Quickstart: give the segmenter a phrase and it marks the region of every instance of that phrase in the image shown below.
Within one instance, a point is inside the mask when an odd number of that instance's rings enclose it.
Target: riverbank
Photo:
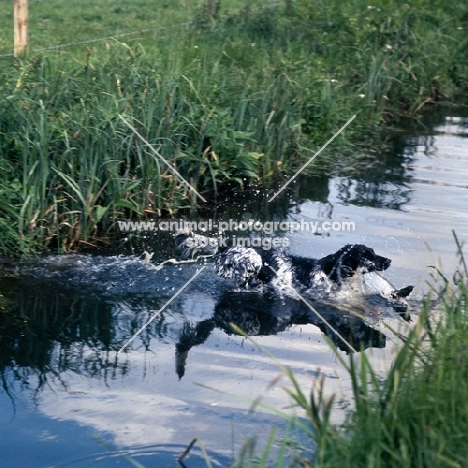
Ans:
[[[338,1],[320,3],[286,2],[256,12],[248,8],[223,16],[208,17],[200,9],[190,24],[163,32],[146,32],[136,37],[33,53],[19,62],[6,57],[0,77],[0,168],[4,176],[0,185],[1,256],[27,256],[45,249],[63,253],[87,244],[104,244],[113,234],[117,220],[169,217],[182,210],[214,205],[226,186],[242,187],[255,180],[264,188],[280,186],[356,113],[358,118],[307,168],[310,174],[360,174],[378,166],[389,128],[414,122],[424,113],[442,105],[454,105],[467,93],[468,63],[466,31],[468,13],[466,3],[455,0],[439,5],[422,1],[404,3],[397,0],[370,5],[360,0],[355,0],[344,5]],[[117,115],[122,114],[207,201],[206,206],[127,127]]]

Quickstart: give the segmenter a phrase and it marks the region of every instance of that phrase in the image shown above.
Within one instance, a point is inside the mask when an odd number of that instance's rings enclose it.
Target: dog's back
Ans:
[[[376,254],[373,249],[361,244],[348,244],[334,253],[318,259],[296,256],[277,249],[265,250],[236,245],[231,241],[221,243],[218,239],[187,232],[176,234],[176,246],[184,258],[193,258],[197,255],[216,255],[216,270],[219,276],[234,280],[239,290],[248,291],[260,291],[265,287],[272,289],[280,294],[289,294],[296,296],[294,289],[315,299],[348,297],[347,294],[366,295],[365,278],[368,273],[384,271],[390,266],[391,260]],[[396,291],[388,282],[380,281],[385,287],[385,292],[379,290],[378,294],[391,305],[405,307],[408,303],[403,299],[411,292],[412,286]]]

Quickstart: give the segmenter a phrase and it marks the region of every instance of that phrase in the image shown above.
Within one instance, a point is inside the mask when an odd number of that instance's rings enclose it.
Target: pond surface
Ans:
[[[228,324],[233,319],[265,349],[291,368],[306,390],[320,377],[325,376],[327,394],[338,393],[344,402],[349,396],[349,379],[323,337],[326,333],[346,355],[347,349],[307,307],[292,299],[233,292],[233,285],[215,275],[212,262],[157,266],[162,261],[174,256],[173,240],[166,232],[141,236],[121,235],[121,256],[51,256],[3,273],[0,277],[0,419],[0,467],[83,467],[144,466],[171,467],[195,437],[201,441],[214,466],[228,466],[245,439],[258,434],[260,446],[272,425],[285,426],[283,419],[259,408],[249,414],[249,401],[261,396],[264,404],[287,411],[290,403],[282,387],[288,383],[283,379],[273,385],[269,384],[280,375],[277,366],[260,348],[232,331]],[[291,252],[321,258],[348,243],[364,243],[393,261],[385,275],[397,288],[415,284],[412,305],[415,314],[420,301],[429,291],[426,281],[431,279],[432,266],[441,266],[450,278],[458,265],[452,230],[463,240],[468,240],[468,118],[456,117],[442,119],[422,136],[395,138],[395,152],[384,156],[379,170],[357,178],[301,178],[271,204],[241,196],[220,214],[220,218],[290,221],[354,221],[355,231],[276,232],[289,239]],[[398,341],[383,324],[388,322],[397,329],[412,326],[391,312],[370,315],[365,321],[317,304],[320,313],[356,347],[362,342],[377,370],[383,374],[390,365]],[[200,444],[196,443],[184,461],[187,467],[206,467]],[[207,266],[162,312],[156,314],[202,267]],[[156,313],[155,318],[122,353],[118,352]],[[138,257],[144,250],[155,254],[150,263]],[[336,420],[344,413],[338,408]]]

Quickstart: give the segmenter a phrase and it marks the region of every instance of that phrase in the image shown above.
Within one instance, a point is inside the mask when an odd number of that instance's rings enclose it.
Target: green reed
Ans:
[[[41,245],[67,250],[87,241],[104,240],[118,218],[170,216],[183,208],[195,207],[197,200],[163,163],[117,117],[121,113],[192,184],[213,201],[228,183],[242,185],[255,178],[267,185],[271,179],[293,173],[325,143],[355,112],[359,117],[307,170],[311,173],[354,173],[378,163],[382,125],[396,125],[404,119],[418,117],[422,111],[439,101],[450,102],[464,91],[468,73],[467,40],[464,33],[468,9],[463,1],[451,0],[448,7],[419,1],[409,5],[396,0],[378,2],[373,7],[361,0],[354,0],[344,5],[340,2],[289,2],[262,10],[245,9],[228,15],[207,18],[203,12],[197,14],[194,24],[123,41],[114,40],[33,54],[16,62],[6,58],[0,76],[0,168],[5,168],[0,187],[1,213],[22,240],[35,240]],[[364,162],[359,151],[362,146],[370,156]]]

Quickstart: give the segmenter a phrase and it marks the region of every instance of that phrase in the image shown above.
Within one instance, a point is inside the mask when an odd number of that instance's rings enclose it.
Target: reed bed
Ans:
[[[121,113],[211,203],[227,184],[242,187],[254,178],[266,186],[273,180],[292,174],[356,112],[358,118],[308,169],[310,173],[355,173],[379,163],[379,153],[385,143],[385,129],[417,117],[436,103],[452,103],[465,93],[468,75],[467,36],[468,7],[461,0],[439,3],[387,1],[371,6],[360,0],[354,0],[344,5],[339,1],[315,2],[286,2],[258,11],[247,8],[225,15],[208,16],[199,9],[190,25],[126,40],[112,39],[98,43],[35,53],[16,61],[4,57],[0,80],[0,166],[3,176],[0,182],[0,223],[5,232],[0,245],[0,255],[26,255],[44,247],[64,252],[86,243],[105,242],[119,219],[167,216],[200,203],[165,165],[117,117]]]

